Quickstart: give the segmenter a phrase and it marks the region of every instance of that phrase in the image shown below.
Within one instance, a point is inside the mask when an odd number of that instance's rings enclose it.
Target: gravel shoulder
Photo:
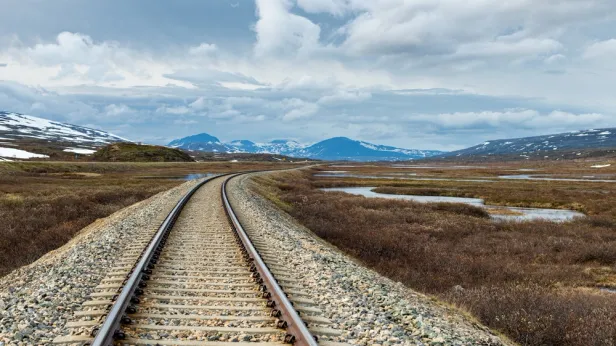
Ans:
[[[50,252],[32,264],[19,268],[0,279],[0,345],[37,345],[50,344],[54,337],[64,334],[63,325],[72,317],[73,311],[79,309],[88,296],[121,254],[123,248],[129,244],[137,229],[150,229],[154,231],[159,227],[162,220],[189,189],[195,185],[198,181],[190,181],[121,210],[107,217],[96,221],[78,233],[71,241],[60,248]]]
[[[231,180],[229,191],[231,202],[243,225],[252,233],[271,244],[271,249],[277,249],[279,257],[297,276],[306,290],[311,293],[327,317],[333,321],[332,328],[343,330],[343,335],[334,340],[359,345],[513,345],[510,341],[504,340],[495,335],[487,328],[474,321],[459,311],[406,287],[362,266],[355,260],[319,238],[271,203],[251,190],[250,174]]]
[[[501,345],[506,344],[487,329],[469,319],[459,312],[405,287],[363,267],[354,260],[315,236],[269,202],[251,191],[248,175],[233,179],[230,185],[230,198],[244,225],[252,232],[261,235],[297,275],[301,283],[333,323],[331,327],[344,331],[343,335],[332,340],[361,345]],[[164,218],[177,202],[198,181],[190,181],[117,212],[86,227],[72,240],[62,247],[47,254],[32,264],[18,269],[0,279],[0,345],[47,345],[57,336],[65,334],[64,325],[82,304],[121,255],[122,251],[138,233],[134,230],[150,229],[154,232]]]

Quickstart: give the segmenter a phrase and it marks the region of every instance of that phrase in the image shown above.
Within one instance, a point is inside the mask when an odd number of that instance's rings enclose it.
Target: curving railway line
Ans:
[[[342,332],[328,327],[330,321],[322,316],[322,312],[289,268],[277,258],[277,249],[268,248],[265,241],[245,231],[227,196],[226,184],[238,174],[215,177],[202,181],[184,196],[156,230],[137,230],[136,241],[125,248],[112,269],[89,296],[66,327],[71,333],[56,338],[53,344],[94,345],[98,346],[119,345],[152,345],[215,346],[248,344],[255,345],[342,345],[334,341]]]

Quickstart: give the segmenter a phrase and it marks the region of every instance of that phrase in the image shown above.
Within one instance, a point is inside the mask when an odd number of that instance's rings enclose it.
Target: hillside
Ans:
[[[490,140],[472,147],[442,154],[435,158],[454,158],[465,159],[478,158],[501,157],[509,159],[550,158],[574,158],[578,156],[589,156],[607,154],[611,154],[616,146],[616,128],[605,128],[603,129],[594,129],[564,133],[519,138]]]
[[[132,143],[114,143],[101,148],[93,154],[93,159],[97,161],[118,162],[193,162],[194,160],[190,155],[178,149],[152,145],[143,145]]]
[[[226,143],[211,135],[203,133],[170,141],[169,146],[180,148],[187,150],[217,153],[230,153],[267,154],[281,155],[298,158],[307,158],[321,160],[377,161],[390,161],[409,160],[433,156],[442,153],[441,151],[406,149],[374,144],[342,137],[331,138],[311,145],[304,145],[292,140],[279,139],[264,143],[258,143],[247,140],[236,140]]]
[[[94,146],[107,144],[115,142],[124,142],[128,140],[104,131],[81,126],[74,125],[52,121],[45,119],[17,113],[12,113],[0,111],[0,135],[3,140],[12,140],[29,138],[46,140],[52,142],[59,142],[70,143],[76,145]]]
[[[23,114],[0,111],[0,161],[5,161],[29,159],[40,159],[67,160],[92,155],[99,147],[116,142],[127,142],[128,140],[104,131],[81,126],[62,123]]]

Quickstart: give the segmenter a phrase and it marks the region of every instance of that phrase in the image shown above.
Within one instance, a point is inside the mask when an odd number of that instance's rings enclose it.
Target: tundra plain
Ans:
[[[468,312],[482,323],[523,345],[616,345],[615,305],[616,267],[616,182],[598,182],[616,178],[614,162],[560,161],[540,162],[492,163],[480,165],[451,164],[445,165],[411,164],[405,165],[335,164],[310,170],[278,173],[257,179],[257,190],[316,234],[380,273]],[[471,205],[441,203],[425,204],[407,201],[357,196],[339,192],[324,192],[321,187],[375,186],[383,193],[471,197],[484,199],[487,204],[506,206],[568,209],[584,212],[585,217],[562,223],[541,220],[520,222],[493,220],[484,209]],[[539,180],[498,178],[513,175],[528,175],[560,180]]]
[[[0,220],[2,220],[2,233],[0,237],[0,276],[4,275],[16,268],[31,263],[47,252],[57,248],[69,241],[79,230],[98,219],[105,217],[125,207],[183,183],[188,175],[281,168],[286,164],[258,162],[168,163],[107,163],[85,162],[0,162]]]

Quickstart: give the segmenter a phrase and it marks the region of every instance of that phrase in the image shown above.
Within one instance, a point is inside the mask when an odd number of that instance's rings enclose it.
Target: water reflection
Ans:
[[[559,209],[528,208],[492,206],[486,206],[483,199],[441,196],[398,195],[378,193],[371,190],[377,187],[346,187],[344,188],[322,188],[323,191],[337,191],[372,198],[376,197],[380,198],[409,200],[424,203],[436,203],[441,202],[458,203],[462,203],[484,208],[490,212],[505,209],[510,211],[515,215],[491,214],[492,218],[506,220],[516,220],[520,221],[544,219],[545,220],[561,222],[571,220],[576,217],[582,217],[585,215],[575,211]]]
[[[211,177],[215,175],[214,173],[191,173],[189,174],[184,175],[168,176],[142,176],[137,178],[140,179],[164,179],[179,180],[183,180],[187,181],[192,180],[206,178]]]
[[[207,178],[215,175],[212,173],[194,173],[192,174],[188,174],[182,177],[176,178],[179,180],[192,180],[204,178]]]

